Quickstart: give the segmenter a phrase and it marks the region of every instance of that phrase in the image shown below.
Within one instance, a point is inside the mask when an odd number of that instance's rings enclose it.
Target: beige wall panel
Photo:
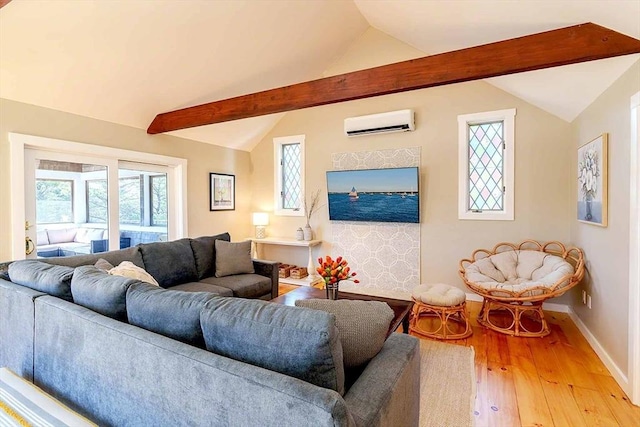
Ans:
[[[590,105],[573,123],[573,146],[571,154],[571,239],[575,244],[584,249],[587,262],[588,273],[581,287],[572,292],[573,309],[606,350],[619,368],[626,374],[628,370],[628,307],[629,285],[629,236],[630,164],[629,160],[630,134],[630,97],[640,90],[640,62],[636,62],[628,71]],[[577,148],[583,144],[590,141],[603,133],[609,133],[608,164],[608,228],[577,222],[576,217],[577,189]],[[581,301],[581,289],[586,289],[592,298],[592,309],[588,309]]]
[[[250,161],[248,153],[166,135],[149,135],[143,130],[102,121],[4,99],[0,99],[0,198],[3,202],[0,211],[0,260],[7,260],[11,257],[10,192],[10,174],[8,133],[13,132],[39,136],[183,158],[188,160],[188,236],[206,235],[229,231],[235,241],[241,239],[250,233],[250,221],[249,208],[251,196],[250,181]],[[236,175],[236,211],[209,212],[209,172],[230,173]]]

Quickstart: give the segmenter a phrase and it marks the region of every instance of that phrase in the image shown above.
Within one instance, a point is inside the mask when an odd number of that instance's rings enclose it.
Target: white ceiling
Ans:
[[[438,53],[590,21],[640,39],[640,0],[579,1],[575,0],[421,1],[320,0],[312,1],[284,0],[231,0],[227,1],[179,0],[14,0],[0,10],[0,97],[145,129],[157,113],[318,78],[338,62],[351,45],[371,26],[427,54]],[[490,79],[491,83],[568,121],[572,120],[630,66],[639,56],[624,57]],[[274,126],[283,113],[173,132],[177,136],[249,151]]]

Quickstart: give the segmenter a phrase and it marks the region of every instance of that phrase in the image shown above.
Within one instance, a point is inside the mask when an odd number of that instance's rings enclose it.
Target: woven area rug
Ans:
[[[476,383],[474,363],[474,348],[421,339],[421,349],[420,422],[420,427],[469,427],[474,425],[473,409],[476,391]]]

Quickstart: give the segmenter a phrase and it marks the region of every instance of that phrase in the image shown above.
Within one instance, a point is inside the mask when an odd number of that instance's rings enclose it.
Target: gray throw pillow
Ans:
[[[144,268],[162,287],[166,288],[180,284],[197,281],[198,277],[194,255],[190,243],[190,239],[185,238],[174,241],[166,242],[157,242],[139,245],[144,263]]]
[[[205,292],[193,292],[169,290],[145,283],[137,283],[130,286],[126,295],[126,301],[127,315],[129,323],[147,330],[193,345],[204,348],[204,343],[202,331],[200,324],[200,312],[206,303],[217,296],[213,293]]]
[[[109,262],[103,258],[101,258],[93,265],[97,268],[101,270],[106,271],[110,270],[115,267]]]
[[[255,272],[251,256],[251,241],[238,242],[234,243],[228,242],[221,240],[215,240],[216,256],[215,267],[215,277],[223,277],[238,274],[250,274]]]
[[[126,302],[126,293],[128,288],[135,283],[142,283],[138,280],[120,276],[110,275],[105,271],[93,266],[81,266],[76,268],[71,283],[71,290],[73,297],[75,303],[101,314],[122,321],[127,321]]]
[[[53,265],[35,260],[22,260],[11,263],[8,270],[11,281],[18,284],[70,301],[72,301],[72,296],[70,287],[74,269],[69,267]]]
[[[300,379],[324,388],[328,388],[344,394],[344,371],[342,351],[334,316],[328,313],[283,305],[263,301],[238,298],[219,297],[208,302],[200,315],[201,324],[207,349],[212,352]]]
[[[229,232],[212,236],[204,236],[192,239],[190,241],[194,256],[198,273],[198,278],[201,279],[214,276],[216,264],[216,260],[215,241],[218,240],[230,241],[230,237]]]
[[[394,316],[394,312],[386,303],[377,301],[346,300],[309,299],[295,301],[295,306],[311,308],[334,314],[336,318],[336,324],[340,334],[340,339],[343,350],[345,368],[351,368],[360,366],[368,362],[379,353],[384,344],[390,324]]]

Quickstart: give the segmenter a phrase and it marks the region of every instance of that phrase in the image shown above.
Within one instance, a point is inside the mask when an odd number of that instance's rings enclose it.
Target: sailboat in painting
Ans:
[[[350,200],[351,199],[358,199],[359,197],[357,192],[355,188],[356,187],[352,187],[352,189],[349,193]]]

